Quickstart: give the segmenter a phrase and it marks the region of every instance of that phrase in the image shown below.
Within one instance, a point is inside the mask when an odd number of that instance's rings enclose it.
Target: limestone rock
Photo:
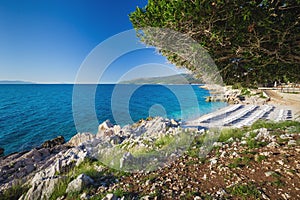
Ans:
[[[272,171],[267,171],[269,172],[265,172],[265,176],[268,177],[273,175],[274,174],[276,173]]]
[[[223,143],[222,145],[222,142],[214,142],[213,145],[213,147],[222,147]]]
[[[99,125],[98,129],[98,133],[96,134],[96,138],[106,139],[112,136],[116,135],[116,132],[114,131],[118,131],[117,133],[121,132],[120,127],[116,126],[114,129],[114,125],[108,120],[106,120],[106,121]]]
[[[78,148],[71,148],[64,152],[63,151],[55,155],[49,159],[47,161],[44,165],[42,169],[34,175],[29,184],[31,187],[25,195],[25,199],[35,200],[40,199],[49,199],[54,189],[54,187],[63,177],[55,175],[58,173],[64,172],[69,169],[75,165],[79,165],[88,155],[88,152],[82,149]]]
[[[65,143],[65,140],[63,136],[58,136],[58,137],[51,140],[49,140],[43,143],[42,146],[44,148],[53,148],[55,146],[60,145]]]
[[[82,193],[84,194],[80,195],[80,199],[83,200],[90,199],[90,196],[86,193]]]
[[[109,193],[111,194],[107,194],[102,200],[117,200],[117,196],[113,195],[115,194]]]
[[[116,135],[112,136],[111,135],[110,139],[109,139],[111,144],[114,145],[120,144],[122,142],[122,138]]]
[[[85,142],[90,141],[94,139],[95,139],[96,136],[94,134],[90,133],[79,133],[77,134],[71,138],[69,142],[68,141],[67,145],[76,147]]]
[[[99,125],[98,130],[98,132],[103,132],[111,128],[113,128],[113,124],[108,120],[106,120],[106,121]]]
[[[134,158],[132,154],[129,152],[128,152],[124,154],[120,160],[120,169],[124,168],[126,165],[132,165],[133,161],[134,163]]]
[[[288,145],[293,146],[297,145],[297,144],[296,140],[289,140],[288,143]]]
[[[28,199],[33,200],[44,200],[49,199],[54,190],[55,187],[59,181],[60,181],[61,177],[47,177],[49,178],[44,178],[44,180],[40,182],[40,181],[35,182],[32,186],[28,191],[24,198],[26,200]]]
[[[260,129],[253,131],[257,133],[256,137],[255,138],[255,139],[260,141],[264,140],[268,141],[272,141],[273,137],[274,136],[270,135],[269,131],[265,128],[260,128]]]
[[[270,143],[266,146],[273,148],[280,146],[279,144],[275,142],[272,142]]]
[[[179,123],[173,119],[171,119],[170,124],[171,127],[178,127],[179,125]]]
[[[93,179],[92,179],[88,176],[84,174],[80,174],[78,177],[69,183],[67,189],[66,188],[66,193],[75,192],[79,192],[83,190],[85,188],[93,184],[94,183]]]

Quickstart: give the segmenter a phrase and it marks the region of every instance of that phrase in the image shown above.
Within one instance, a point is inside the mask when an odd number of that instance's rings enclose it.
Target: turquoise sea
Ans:
[[[45,141],[61,135],[67,140],[78,132],[91,132],[96,133],[97,127],[93,121],[92,114],[83,112],[79,113],[83,121],[76,127],[74,122],[73,113],[73,103],[72,98],[74,85],[57,85],[39,84],[17,85],[0,85],[0,147],[5,148],[5,154],[27,150],[40,145]],[[135,85],[125,85],[103,84],[97,86],[94,103],[95,113],[99,124],[108,119],[113,123],[116,123],[115,119],[118,118],[117,122],[123,126],[133,121],[137,121],[142,118],[146,118],[150,115],[160,115],[164,117],[187,120],[189,118],[195,118],[206,113],[211,112],[225,106],[225,103],[209,103],[205,102],[205,97],[209,95],[209,91],[200,88],[196,85],[191,86],[177,85],[145,85],[138,87]],[[127,112],[131,116],[131,121],[126,118],[126,110],[123,109],[126,103],[126,91],[130,91],[134,87],[134,92],[130,95]],[[77,101],[84,108],[86,102],[84,92]],[[117,85],[119,93],[113,105],[111,98]],[[82,85],[83,91],[87,91],[94,85]],[[199,107],[199,111],[195,106],[195,97]],[[185,88],[191,87],[193,91],[192,93]]]

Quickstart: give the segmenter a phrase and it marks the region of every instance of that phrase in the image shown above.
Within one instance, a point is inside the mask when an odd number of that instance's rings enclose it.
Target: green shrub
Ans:
[[[243,137],[244,133],[242,129],[232,128],[225,128],[227,129],[222,129],[221,133],[218,140],[220,142],[225,142],[229,140],[230,138],[235,139],[241,139]]]
[[[251,197],[255,199],[259,199],[261,198],[261,194],[257,188],[252,184],[248,184],[250,185],[235,185],[229,188],[228,189],[230,194],[233,195],[234,195],[243,199],[247,199],[251,198]]]

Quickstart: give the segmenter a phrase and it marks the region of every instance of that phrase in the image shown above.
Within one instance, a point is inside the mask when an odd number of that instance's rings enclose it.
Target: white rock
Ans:
[[[265,173],[266,177],[268,177],[274,174],[276,172],[270,171],[266,172]]]
[[[84,193],[81,195],[80,194],[80,199],[82,200],[86,200],[91,198],[90,197],[88,194]]]
[[[150,200],[152,198],[148,195],[146,196],[141,197],[141,199],[139,200]]]
[[[67,189],[66,188],[66,193],[73,192],[79,192],[81,191],[86,187],[93,184],[94,183],[93,179],[92,179],[88,176],[84,174],[80,174],[78,177],[69,183]]]
[[[244,140],[242,141],[241,142],[242,145],[246,145],[247,143],[248,142]]]
[[[134,161],[134,159],[133,155],[129,152],[128,152],[124,154],[120,160],[120,169],[124,168],[126,165],[132,165]]]
[[[76,147],[85,142],[93,140],[95,137],[95,135],[91,133],[79,133],[77,134],[70,139],[67,143],[67,145]]]
[[[234,142],[234,139],[232,137],[230,138],[226,141],[226,143],[230,143]]]
[[[220,156],[220,158],[224,158],[226,155],[226,151],[223,151]]]
[[[279,160],[277,161],[280,165],[284,165],[284,164],[283,160]]]
[[[113,194],[108,194],[101,200],[117,200],[117,197]]]
[[[43,181],[41,181],[35,182],[25,195],[24,199],[37,200],[44,200],[49,199],[55,188],[55,187],[60,180],[62,178],[58,177],[51,177],[49,178],[44,178]]]
[[[288,145],[294,146],[298,144],[297,143],[296,140],[289,140],[288,143]]]
[[[239,157],[238,153],[234,152],[232,154],[233,157]]]
[[[274,147],[272,148],[276,147],[279,147],[280,145],[279,144],[275,142],[272,142],[268,144],[267,147]]]
[[[173,119],[171,119],[170,123],[172,127],[178,127],[179,126],[178,122]]]
[[[283,134],[279,136],[280,138],[284,140],[293,138],[291,137],[290,136],[286,134]]]
[[[222,142],[214,142],[213,145],[213,147],[222,147],[223,143],[222,145]]]

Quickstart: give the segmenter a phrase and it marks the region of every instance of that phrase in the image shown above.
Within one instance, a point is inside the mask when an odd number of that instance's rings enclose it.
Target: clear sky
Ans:
[[[74,82],[76,75],[81,64],[89,53],[93,49],[101,42],[114,35],[133,28],[127,14],[135,10],[136,6],[142,7],[147,4],[147,0],[37,0],[0,0],[0,80],[22,80],[47,83],[60,82]],[[114,74],[121,68],[128,70],[136,64],[159,63],[166,63],[165,58],[156,54],[153,49],[148,49],[144,51],[138,51],[133,55],[128,55],[132,59],[121,58],[112,64],[113,65],[104,78],[103,82],[115,82]],[[146,76],[143,74],[136,74],[136,78]],[[147,72],[147,76],[152,76],[151,72]]]

